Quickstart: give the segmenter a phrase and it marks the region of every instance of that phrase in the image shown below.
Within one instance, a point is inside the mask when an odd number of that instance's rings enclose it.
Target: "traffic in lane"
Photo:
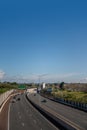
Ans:
[[[33,130],[58,130],[58,128],[57,128],[46,119],[34,108],[33,107],[27,100],[24,94],[20,95],[18,95],[14,97],[11,101],[9,108],[9,128],[7,129],[12,130],[30,130],[28,129]]]
[[[67,121],[65,122],[69,122],[69,124],[71,124],[77,128],[81,130],[87,130],[87,113],[76,109],[72,108],[68,106],[62,105],[64,104],[57,103],[48,99],[47,99],[43,97],[38,94],[36,94],[36,96],[33,94],[28,93],[27,95],[30,100],[37,104],[41,107],[56,115],[58,118],[62,118],[60,119]]]

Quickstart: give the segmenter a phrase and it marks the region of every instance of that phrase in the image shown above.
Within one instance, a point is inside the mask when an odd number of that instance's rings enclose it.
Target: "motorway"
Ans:
[[[69,124],[75,127],[76,129],[81,130],[87,130],[87,113],[76,109],[70,107],[62,104],[58,103],[55,102],[50,100],[43,97],[38,94],[37,93],[35,97],[34,94],[29,94],[29,93],[27,94],[29,99],[33,102],[37,104],[41,107],[43,108],[47,111],[48,111],[57,117],[63,120]],[[45,100],[47,102],[44,102],[44,98]]]
[[[58,130],[58,128],[57,128],[52,124],[44,117],[31,105],[27,99],[26,100],[25,94],[21,94],[16,96],[11,100],[9,107],[9,110],[8,115],[9,113],[8,122],[8,130]]]

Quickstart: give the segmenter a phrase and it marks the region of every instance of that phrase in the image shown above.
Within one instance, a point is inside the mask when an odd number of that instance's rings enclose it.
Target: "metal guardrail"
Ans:
[[[45,110],[41,107],[29,99],[28,95],[26,93],[26,97],[27,99],[37,110],[51,122],[60,130],[76,130],[76,129],[62,120],[56,117],[51,113]]]
[[[80,110],[82,110],[86,112],[87,112],[87,104],[86,103],[82,103],[68,100],[66,100],[62,98],[63,99],[59,98],[54,98],[53,100],[57,102],[59,102],[66,105],[76,108]]]
[[[67,105],[74,108],[87,112],[87,104],[86,103],[82,103],[69,100],[66,100],[62,98],[58,98],[54,97],[52,98],[51,96],[51,98],[42,94],[40,95],[44,97],[45,97],[53,101],[64,104],[65,105]]]

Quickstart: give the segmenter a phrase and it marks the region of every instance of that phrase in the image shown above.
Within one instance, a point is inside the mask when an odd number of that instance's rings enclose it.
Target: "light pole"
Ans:
[[[38,74],[39,82],[39,89],[41,89],[40,82],[41,84],[41,78],[49,74],[40,74],[39,76]]]
[[[36,89],[40,89],[38,91],[40,94],[41,87],[40,83],[41,85],[41,78],[47,75],[48,74],[40,74],[39,76],[38,74],[39,82],[39,87]],[[38,98],[39,102],[40,107],[41,105],[41,97],[42,96],[38,95],[39,99]]]

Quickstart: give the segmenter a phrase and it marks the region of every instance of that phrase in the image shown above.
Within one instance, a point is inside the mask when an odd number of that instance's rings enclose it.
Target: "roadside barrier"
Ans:
[[[7,98],[14,90],[12,90],[14,89],[10,90],[0,95],[0,108],[3,103]]]
[[[59,98],[54,98],[53,100],[57,102],[59,102],[66,105],[76,108],[80,110],[82,110],[86,112],[87,112],[87,104],[85,103],[83,103],[72,101]]]
[[[45,116],[50,122],[53,123],[59,130],[77,130],[76,128],[73,127],[70,125],[68,123],[64,122],[62,119],[60,119],[54,116],[53,114],[43,109],[42,107],[41,107],[29,99],[28,94],[25,95],[27,99],[42,115]],[[78,129],[78,130],[80,130]]]
[[[87,112],[87,104],[86,103],[82,103],[69,100],[65,100],[64,98],[60,98],[52,97],[50,99],[50,96],[48,96],[41,94],[41,96],[45,97],[53,101],[64,104],[65,105],[67,105],[74,108]]]

